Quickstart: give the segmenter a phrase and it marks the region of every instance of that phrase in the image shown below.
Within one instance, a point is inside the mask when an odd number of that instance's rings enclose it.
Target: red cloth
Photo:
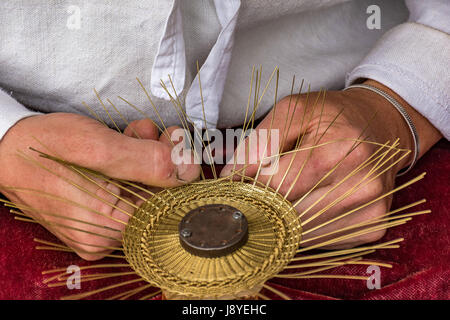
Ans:
[[[427,203],[420,205],[417,209],[431,209],[433,213],[416,217],[407,224],[389,230],[381,242],[401,237],[406,239],[401,244],[401,248],[381,250],[366,257],[393,264],[393,269],[381,268],[381,290],[369,290],[365,281],[332,279],[270,280],[273,286],[295,299],[449,299],[450,259],[449,249],[450,241],[450,219],[448,206],[450,194],[450,143],[442,140],[425,155],[408,175],[398,180],[397,185],[425,171],[427,175],[425,179],[396,194],[393,205],[395,208],[427,197]],[[73,264],[81,266],[90,264],[69,253],[36,250],[33,238],[44,239],[55,242],[55,238],[39,225],[25,222],[16,221],[6,208],[0,207],[0,299],[57,299],[65,295],[83,292],[109,284],[118,283],[118,279],[82,283],[82,291],[69,292],[65,287],[49,288],[41,282],[45,277],[40,273],[44,270],[63,267]],[[326,273],[341,274],[366,275],[366,265],[351,266],[347,265]],[[92,298],[110,297],[114,294],[109,292],[104,295],[97,295]],[[137,286],[129,285],[114,293]],[[269,292],[265,291],[266,296],[278,298]],[[116,261],[106,258],[105,263]]]

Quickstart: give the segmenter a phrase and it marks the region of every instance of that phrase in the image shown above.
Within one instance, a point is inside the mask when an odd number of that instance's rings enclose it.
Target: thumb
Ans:
[[[129,180],[159,187],[175,187],[187,182],[178,178],[178,168],[171,159],[172,146],[157,140],[143,139],[136,139],[105,127],[96,121],[90,118],[72,115],[67,115],[55,121],[50,120],[45,124],[51,133],[59,132],[58,135],[51,134],[50,140],[54,140],[50,147],[67,161],[102,173],[113,178]]]
[[[178,135],[173,136],[172,134],[177,130],[184,130],[178,126],[174,126],[168,127],[159,137],[158,127],[149,119],[143,119],[141,120],[136,120],[130,123],[124,132],[125,135],[136,138],[157,140],[171,147],[172,147],[184,141],[185,137],[177,140]],[[191,152],[191,160],[187,163],[181,163],[177,168],[178,179],[185,181],[192,181],[198,178],[200,174],[200,165],[196,165],[195,163],[193,154]],[[172,148],[172,152],[177,151]]]
[[[87,166],[114,178],[130,180],[143,183],[148,185],[162,187],[171,187],[180,185],[187,181],[180,179],[178,173],[179,169],[185,169],[175,165],[171,158],[172,150],[171,146],[156,140],[131,138],[113,131],[103,138],[104,143],[95,149],[96,156],[87,160]]]

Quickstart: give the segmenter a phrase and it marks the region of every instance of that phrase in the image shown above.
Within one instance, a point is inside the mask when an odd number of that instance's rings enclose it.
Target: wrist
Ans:
[[[374,90],[367,90],[370,88],[350,88],[355,94],[366,97],[366,103],[369,107],[368,113],[372,114],[376,111],[377,115],[373,126],[378,133],[377,137],[392,141],[399,138],[399,147],[411,150],[411,154],[398,164],[397,170],[411,165],[418,159],[442,137],[437,129],[432,126],[429,121],[408,104],[404,99],[389,88],[378,82],[367,78],[362,84],[374,88]],[[381,92],[376,92],[377,88]],[[393,98],[393,101],[388,100]]]
[[[423,116],[410,105],[400,96],[391,89],[376,81],[368,79],[364,83],[378,88],[384,91],[390,95],[399,102],[409,115],[417,130],[418,135],[420,140],[419,153],[419,158],[424,154],[436,143],[442,138],[442,134]]]

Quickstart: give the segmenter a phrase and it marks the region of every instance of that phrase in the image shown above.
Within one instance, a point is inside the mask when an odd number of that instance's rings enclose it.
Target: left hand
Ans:
[[[278,170],[273,176],[258,174],[259,157],[265,150],[250,150],[249,154],[258,159],[245,169],[245,175],[252,177],[257,175],[257,180],[276,190],[281,183],[279,192],[284,195],[288,194],[287,199],[294,203],[299,199],[306,195],[296,207],[304,222],[357,184],[373,167],[373,163],[341,183],[346,176],[375,152],[381,146],[364,142],[349,153],[355,143],[352,138],[385,144],[388,140],[391,144],[400,137],[400,144],[397,148],[414,149],[411,133],[405,121],[396,109],[384,98],[368,90],[355,88],[347,91],[328,91],[322,105],[322,96],[318,97],[318,92],[310,94],[307,106],[305,93],[298,97],[298,106],[294,108],[297,96],[288,96],[278,102],[276,106],[257,127],[256,131],[270,128],[279,130],[279,141],[283,147],[283,136],[285,140],[282,152],[292,150],[295,146],[298,136],[304,135],[300,148],[341,140],[314,149],[285,154],[280,157]],[[346,212],[362,205],[393,189],[397,172],[412,161],[412,154],[405,157],[390,170],[368,183],[363,183],[358,190],[304,225],[304,232]],[[321,235],[361,222],[378,217],[388,212],[392,199],[390,195],[364,208],[308,233],[302,240]],[[411,107],[400,97],[383,85],[371,79],[365,82],[379,88],[390,94],[400,102],[410,115],[419,133],[421,147],[420,156],[442,137],[440,133],[424,118]],[[348,248],[380,239],[386,230],[380,230],[323,247],[329,249]],[[309,194],[309,190],[342,160],[341,164]],[[229,176],[235,164],[230,163],[221,171],[221,176]],[[247,138],[242,145],[237,148],[238,152],[249,142]],[[294,119],[288,132],[290,119],[286,124],[286,117]],[[268,147],[268,155],[277,154],[279,150],[270,151]],[[390,159],[383,169],[393,163],[394,159]],[[311,105],[318,98],[316,108]],[[236,169],[241,169],[242,165],[236,165]],[[384,148],[378,155],[388,150]],[[372,180],[373,174],[366,181]],[[385,160],[394,152],[391,151]],[[288,175],[284,174],[289,167]],[[304,115],[303,128],[301,124]],[[323,199],[316,203],[324,195]]]

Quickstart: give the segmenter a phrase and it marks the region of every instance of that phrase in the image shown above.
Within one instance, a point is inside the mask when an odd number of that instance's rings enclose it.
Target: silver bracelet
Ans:
[[[412,134],[415,147],[413,155],[413,160],[410,165],[406,168],[400,170],[397,176],[403,175],[410,171],[416,163],[418,159],[419,151],[419,139],[416,128],[413,123],[410,116],[406,111],[400,104],[399,102],[387,93],[382,90],[372,86],[364,84],[354,84],[356,85],[351,85],[345,88],[344,91],[353,88],[361,88],[369,90],[376,93],[380,95],[390,102],[402,116],[406,122]]]

